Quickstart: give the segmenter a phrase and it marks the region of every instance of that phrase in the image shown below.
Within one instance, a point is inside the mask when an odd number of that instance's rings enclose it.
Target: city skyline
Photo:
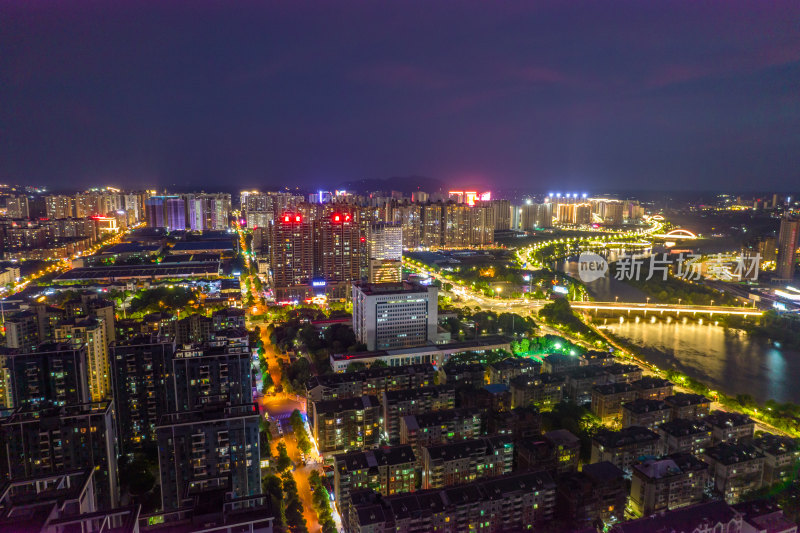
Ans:
[[[477,1],[220,2],[216,0],[129,2],[0,0],[0,483],[0,531],[152,533],[347,533],[656,532],[797,533],[800,516],[800,309],[800,99],[800,4],[787,2]]]
[[[793,23],[800,8],[790,3],[728,3],[723,6],[676,3],[661,5],[630,3],[505,3],[500,6],[477,3],[373,5],[349,1],[323,7],[294,4],[240,4],[233,10],[211,2],[148,5],[51,4],[46,8],[5,1],[0,8],[8,25],[0,40],[4,50],[0,158],[0,182],[40,183],[54,190],[67,183],[83,186],[112,182],[124,186],[211,188],[220,181],[240,187],[282,187],[288,182],[314,190],[353,180],[415,175],[433,177],[451,185],[544,189],[553,182],[565,189],[676,189],[787,190],[795,181],[798,102],[794,96],[800,74],[800,46]]]

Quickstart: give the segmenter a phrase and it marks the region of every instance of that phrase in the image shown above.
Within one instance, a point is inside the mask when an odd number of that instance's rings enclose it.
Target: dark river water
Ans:
[[[642,321],[638,323],[628,320],[623,323],[609,317],[607,327],[611,332],[637,345],[649,361],[662,368],[673,368],[731,395],[747,393],[761,402],[770,399],[800,403],[800,352],[774,345],[765,339],[751,337],[737,330],[728,330],[712,324],[680,323],[651,322]],[[586,284],[590,294],[596,301],[614,301],[618,295],[620,301],[646,302],[646,294],[612,277],[606,278]],[[562,271],[577,277],[577,262],[563,262],[557,266]]]
[[[607,327],[609,331],[639,346],[648,360],[662,368],[674,368],[719,390],[732,395],[743,393],[749,394],[761,402],[770,399],[800,403],[800,352],[775,346],[765,339],[751,337],[738,330],[728,330],[711,324],[648,322],[627,321],[621,324],[616,320],[609,318]]]

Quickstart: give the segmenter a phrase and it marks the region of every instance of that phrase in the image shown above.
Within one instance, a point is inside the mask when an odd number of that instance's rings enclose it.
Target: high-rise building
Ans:
[[[0,448],[0,473],[4,479],[17,480],[45,474],[56,474],[90,467],[94,469],[98,506],[103,509],[109,509],[117,506],[119,498],[119,483],[117,477],[117,453],[113,419],[113,401],[104,401],[34,410],[23,407],[17,408],[4,418],[0,418],[0,441],[4,443]]]
[[[366,345],[368,350],[389,349],[424,345],[436,340],[438,313],[438,289],[434,287],[418,285],[406,282],[377,284],[363,283],[354,283],[352,287],[353,317],[353,329],[358,340]]]
[[[507,230],[511,229],[511,204],[509,200],[492,200],[491,205],[493,210],[494,220],[494,230]]]
[[[162,417],[156,430],[158,443],[162,501],[163,510],[180,508],[198,492],[219,488],[238,498],[261,494],[261,482],[259,440],[259,430],[260,416],[257,404],[249,403],[240,405],[211,405],[199,410],[169,414]]]
[[[170,340],[142,336],[111,344],[111,361],[112,387],[116,409],[117,430],[121,453],[129,453],[146,442],[156,443],[156,427],[161,416],[169,412],[169,381],[174,379],[171,362],[175,351],[175,343]]]
[[[800,235],[800,219],[792,219],[787,216],[782,219],[778,241],[778,251],[775,278],[782,280],[792,280],[794,277],[795,265],[795,256]]]
[[[466,247],[471,244],[472,228],[471,212],[473,208],[464,204],[460,204],[448,203],[442,207],[444,217],[443,224],[442,246],[455,248],[462,247]]]
[[[85,345],[87,349],[88,382],[91,400],[97,402],[110,398],[110,373],[108,353],[108,344],[104,325],[102,320],[94,316],[81,319],[72,319],[64,321],[54,328],[54,336],[56,341],[81,345]]]
[[[405,204],[398,206],[389,206],[387,209],[387,220],[393,223],[400,224],[402,228],[403,249],[414,249],[422,246],[422,206],[418,204]]]
[[[367,239],[369,263],[369,279],[370,283],[401,282],[401,277],[403,241],[402,226],[398,224],[379,223],[370,225]]]
[[[12,219],[25,219],[30,218],[30,214],[28,197],[23,195],[17,196],[9,196],[6,200],[7,216]]]
[[[613,226],[620,225],[623,223],[623,203],[614,201],[616,202],[607,202],[605,203],[603,219],[605,224]]]
[[[758,253],[762,261],[774,262],[777,261],[777,241],[775,237],[764,237],[758,244]]]
[[[45,209],[46,217],[50,219],[56,219],[71,218],[73,215],[73,201],[72,197],[65,195],[49,195],[45,197]]]
[[[181,231],[186,229],[186,203],[182,197],[178,196],[154,196],[147,198],[146,203],[147,221],[149,226],[154,227],[161,227],[165,228],[169,231]]]
[[[248,341],[246,334],[240,343],[215,340],[200,346],[185,346],[177,350],[172,358],[169,370],[170,378],[168,382],[169,394],[168,403],[170,411],[192,411],[207,405],[221,402],[233,405],[244,404],[252,401],[252,373]]]
[[[314,247],[312,225],[301,213],[284,212],[271,227],[270,250],[270,261],[272,269],[273,285],[277,299],[291,296],[297,286],[307,286],[313,276],[314,270]]]
[[[591,208],[590,204],[576,204],[573,223],[579,225],[585,225],[591,223]]]
[[[34,348],[44,339],[40,339],[39,323],[35,314],[30,311],[21,311],[5,320],[6,347],[14,349],[30,350]]]
[[[349,282],[360,279],[361,263],[361,240],[362,236],[353,207],[345,205],[330,204],[325,206],[315,224],[317,245],[316,256],[317,276],[330,285],[337,282]]]
[[[11,351],[2,355],[3,364],[0,373],[5,376],[5,398],[0,398],[0,404],[8,408],[24,407],[34,409],[44,406],[61,406],[85,403],[89,401],[89,393],[87,379],[87,350],[85,346],[64,344],[42,344],[32,351]]]
[[[443,221],[443,205],[438,203],[421,206],[421,240],[420,245],[429,248],[437,248],[442,245],[442,240],[444,232]]]

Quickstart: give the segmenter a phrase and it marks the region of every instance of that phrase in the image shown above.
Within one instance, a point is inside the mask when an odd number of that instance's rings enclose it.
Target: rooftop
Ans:
[[[477,417],[482,418],[482,411],[477,408],[456,408],[447,410],[431,411],[414,415],[408,415],[404,417],[410,430],[441,425],[454,420],[463,420]]]
[[[660,459],[652,459],[633,466],[634,472],[642,475],[650,479],[661,479],[682,474],[689,471],[708,470],[708,464],[698,459],[694,455],[687,453],[680,453],[667,456]]]
[[[583,474],[592,480],[596,484],[603,484],[620,479],[624,478],[625,474],[622,470],[612,463],[608,461],[603,461],[596,463],[584,465],[582,469]]]
[[[354,398],[330,400],[318,402],[314,403],[315,412],[329,415],[339,413],[346,411],[357,410],[375,407],[379,407],[379,403],[376,396],[369,395]]]
[[[740,517],[739,513],[722,501],[712,501],[674,510],[656,516],[620,523],[613,527],[612,532],[617,533],[654,533],[691,532],[698,528],[704,524],[710,524],[709,531],[718,523],[723,524],[723,528],[727,528],[729,522]]]
[[[638,426],[630,426],[630,427],[615,431],[605,429],[601,429],[593,438],[594,441],[608,448],[616,448],[638,443],[658,441],[660,437],[658,434],[646,428]]]
[[[507,358],[493,363],[489,365],[489,368],[499,371],[518,369],[538,369],[542,365],[537,361],[528,358],[520,357],[509,357]]]
[[[233,250],[233,240],[209,240],[207,241],[185,241],[176,243],[173,247],[171,251],[180,252],[194,251],[215,250]]]
[[[769,433],[763,433],[754,439],[753,444],[757,449],[764,453],[775,456],[791,453],[800,454],[800,441],[791,437]]]
[[[569,431],[564,429],[556,429],[548,432],[544,434],[544,438],[557,446],[580,446],[580,439]]]
[[[597,385],[592,387],[593,391],[596,391],[603,396],[619,394],[635,391],[634,387],[630,384],[626,383],[609,383],[611,384]]]
[[[447,394],[454,395],[454,387],[446,385],[440,385],[438,386],[422,387],[410,389],[404,389],[384,392],[387,403],[393,403],[411,401],[426,397],[436,397]]]
[[[377,283],[355,282],[352,285],[362,293],[369,296],[380,295],[402,294],[413,293],[428,294],[429,287],[404,281],[397,283]]]
[[[763,454],[750,445],[741,443],[731,443],[723,442],[713,447],[706,449],[704,453],[707,456],[722,464],[727,465],[735,464],[764,458]]]
[[[505,449],[513,449],[512,438],[505,436],[493,436],[459,441],[448,443],[432,445],[425,448],[432,461],[450,461],[477,455],[494,455],[494,450]]]
[[[689,393],[677,393],[664,399],[665,401],[674,407],[685,407],[702,404],[710,404],[711,400],[702,395]]]
[[[714,427],[735,427],[744,426],[750,424],[754,424],[754,421],[747,415],[739,413],[715,410],[706,417],[706,421]]]
[[[700,420],[686,419],[678,418],[659,425],[658,428],[669,435],[677,437],[693,435],[703,433],[711,434],[711,426],[704,421]]]
[[[638,380],[631,383],[639,390],[649,390],[654,389],[674,386],[674,384],[668,380],[660,378],[653,376],[645,376]]]
[[[625,403],[622,408],[635,414],[643,414],[658,411],[668,411],[672,408],[665,402],[660,400],[644,399],[639,399]]]
[[[349,471],[360,470],[380,466],[390,466],[415,462],[415,455],[413,449],[410,445],[399,445],[401,446],[385,447],[373,450],[357,451],[335,455],[336,467],[341,471]]]

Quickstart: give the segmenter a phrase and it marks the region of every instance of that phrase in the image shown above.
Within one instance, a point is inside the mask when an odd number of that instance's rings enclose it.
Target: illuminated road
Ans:
[[[570,302],[571,307],[575,309],[592,310],[648,311],[663,313],[664,312],[688,313],[721,314],[751,316],[761,316],[764,312],[757,309],[743,307],[721,306],[687,305],[663,304],[649,304],[618,302]]]

